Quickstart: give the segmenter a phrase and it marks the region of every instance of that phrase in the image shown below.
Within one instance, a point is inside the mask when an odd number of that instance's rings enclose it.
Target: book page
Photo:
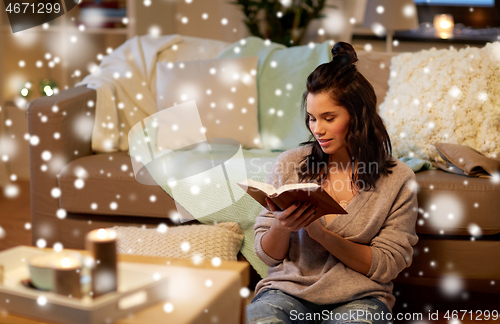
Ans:
[[[268,184],[250,179],[246,179],[246,180],[240,183],[243,185],[245,185],[250,188],[248,189],[252,191],[251,187],[259,189],[264,192],[269,196],[275,193],[276,189],[270,184]]]
[[[282,186],[276,190],[277,195],[278,195],[285,191],[289,190],[298,189],[316,189],[320,186],[314,183],[298,183],[296,184],[290,184]]]

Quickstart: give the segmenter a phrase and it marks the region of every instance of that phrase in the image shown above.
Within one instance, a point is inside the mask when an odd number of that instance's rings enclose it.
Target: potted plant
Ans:
[[[336,8],[335,6],[327,5],[327,0],[236,0],[229,3],[241,6],[243,12],[246,18],[244,22],[251,34],[255,36],[288,46],[299,45],[310,23],[314,19],[326,17],[320,14],[324,7]]]

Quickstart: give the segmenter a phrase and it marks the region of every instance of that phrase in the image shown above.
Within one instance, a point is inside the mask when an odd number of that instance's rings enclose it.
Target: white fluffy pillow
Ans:
[[[174,63],[164,62],[157,63],[157,102],[159,111],[188,101],[195,100],[201,121],[207,138],[230,138],[236,140],[245,148],[262,148],[259,132],[258,118],[256,74],[258,59],[255,55],[251,57],[203,60],[179,62]],[[159,148],[166,148],[171,140],[168,133],[162,134],[162,128],[159,120],[157,142]]]
[[[225,222],[214,225],[185,225],[173,227],[168,227],[167,231],[159,231],[160,227],[157,229],[145,229],[138,227],[123,227],[119,226],[114,228],[117,232],[117,253],[122,254],[178,258],[189,258],[198,256],[206,260],[210,260],[215,257],[219,257],[223,261],[236,261],[238,252],[241,246],[244,235],[238,224],[234,222]],[[186,242],[190,247],[185,251],[183,247],[187,247]]]
[[[489,43],[483,48],[475,48],[440,50],[432,49],[414,53],[404,53],[392,58],[391,75],[389,82],[389,90],[384,102],[379,106],[379,112],[385,123],[393,144],[393,155],[397,157],[411,156],[434,160],[439,158],[437,152],[431,144],[439,142],[467,145],[490,157],[500,150],[500,42]]]

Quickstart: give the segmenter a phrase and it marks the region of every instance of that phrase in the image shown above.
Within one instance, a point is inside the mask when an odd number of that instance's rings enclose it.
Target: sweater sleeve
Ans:
[[[276,266],[283,261],[275,259],[270,256],[263,250],[261,242],[262,238],[269,230],[274,220],[274,216],[275,215],[262,206],[261,212],[257,218],[254,226],[255,236],[255,243],[254,248],[257,256],[267,265],[271,267]],[[276,189],[283,185],[284,185],[287,177],[285,173],[288,171],[286,167],[288,163],[286,161],[289,153],[288,151],[282,153],[278,156],[273,164],[271,171],[267,176],[266,183],[273,185]]]
[[[263,236],[267,233],[271,226],[274,219],[273,214],[266,209],[262,208],[263,210],[258,217],[256,223],[254,227],[255,231],[255,244],[254,246],[256,254],[265,264],[271,267],[276,266],[283,261],[275,259],[270,256],[263,250],[261,241]]]
[[[372,263],[367,276],[374,281],[381,283],[387,283],[396,278],[401,271],[411,265],[413,254],[413,247],[418,241],[418,237],[416,234],[416,223],[418,211],[417,203],[416,190],[417,185],[415,176],[412,172],[401,188],[394,202],[390,212],[378,234],[374,237],[370,243],[370,247],[372,251]]]

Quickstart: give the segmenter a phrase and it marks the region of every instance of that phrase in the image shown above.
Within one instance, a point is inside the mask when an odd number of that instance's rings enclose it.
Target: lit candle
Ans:
[[[86,237],[86,248],[91,254],[94,259],[94,264],[91,271],[92,277],[92,295],[94,298],[117,290],[117,266],[116,243],[116,231],[109,229],[98,229],[88,233]]]
[[[81,298],[81,294],[80,273],[82,264],[81,262],[81,258],[77,258],[70,256],[66,256],[62,255],[59,260],[56,264],[53,269],[53,284],[54,286],[53,291],[58,294],[64,295],[77,298]]]
[[[453,32],[454,24],[453,16],[449,14],[443,14],[439,15],[435,15],[434,19],[434,23],[433,23],[436,31],[439,37],[445,39],[449,38],[453,36]]]
[[[80,253],[76,252],[53,252],[32,257],[28,263],[30,274],[30,278],[33,285],[39,289],[51,291],[60,294],[77,298],[81,297],[80,272],[82,264],[82,257]]]

